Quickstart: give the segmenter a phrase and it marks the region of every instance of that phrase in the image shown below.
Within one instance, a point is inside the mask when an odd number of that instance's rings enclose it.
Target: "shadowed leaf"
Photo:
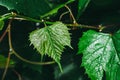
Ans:
[[[27,16],[32,17],[42,17],[40,16],[45,17],[47,17],[45,16],[51,15],[57,12],[58,10],[59,9],[65,5],[69,3],[74,1],[75,0],[70,0],[67,2],[63,4],[60,4],[56,6],[53,6],[52,3],[49,2],[49,0],[0,0],[0,5],[7,7],[9,10],[15,10],[19,13],[21,13]]]

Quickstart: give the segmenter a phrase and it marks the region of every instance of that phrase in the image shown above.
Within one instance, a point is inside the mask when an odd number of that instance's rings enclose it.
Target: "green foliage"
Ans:
[[[54,59],[58,64],[60,67],[61,68],[60,62],[61,56],[62,53],[66,45],[67,46],[71,47],[71,46],[70,42],[71,44],[70,34],[69,34],[67,26],[66,27],[63,23],[59,22],[54,23],[53,25],[44,27],[44,28],[36,30],[31,33],[29,39],[30,37],[31,44],[35,45],[34,46],[41,55],[47,55]]]
[[[43,17],[56,13],[58,10],[59,9],[62,7],[65,7],[63,6],[69,3],[74,1],[73,0],[69,0],[69,1],[63,4],[58,5],[56,6],[52,6],[50,2],[47,0],[0,0],[0,5],[7,7],[9,10],[15,10],[19,13],[21,13],[27,16],[34,17],[39,17],[37,16],[41,17],[42,16]],[[24,4],[24,8],[23,6]]]
[[[79,53],[83,53],[82,66],[84,66],[86,70],[86,72],[92,80],[102,80],[103,76],[103,74],[104,70],[107,76],[107,80],[116,80],[120,79],[120,77],[117,78],[119,79],[116,79],[118,74],[120,73],[116,71],[119,71],[120,65],[119,66],[120,61],[119,56],[119,51],[120,49],[117,50],[118,47],[119,49],[118,42],[116,46],[116,44],[114,44],[114,40],[116,41],[117,40],[113,39],[114,38],[114,34],[113,36],[110,34],[101,33],[90,30],[86,32],[85,32],[82,37],[81,39],[80,37],[79,48]],[[120,33],[117,33],[118,38],[120,35]]]
[[[119,24],[120,14],[119,12],[120,8],[119,4],[120,0],[113,0],[115,1],[109,0],[0,0],[0,30],[2,30],[0,33],[0,53],[5,53],[0,55],[0,78],[1,80],[2,71],[6,66],[7,58],[5,57],[8,53],[12,53],[10,62],[8,72],[4,80],[17,80],[18,78],[14,76],[17,75],[22,79],[27,80],[91,80],[120,80],[120,46],[119,48],[120,42],[120,31]],[[55,61],[59,66],[52,65]],[[74,49],[73,51],[71,46],[71,41]],[[76,50],[78,50],[78,54],[82,55],[76,55]],[[46,55],[41,59],[40,61],[40,57],[44,55]],[[96,31],[90,30],[89,29],[96,29]],[[51,63],[51,58],[54,60]],[[82,29],[87,27],[88,29]],[[36,63],[38,65],[32,65]],[[46,66],[40,66],[42,65],[48,65]],[[82,67],[78,66],[81,64]],[[60,71],[63,70],[62,74]],[[30,44],[34,46],[29,46]],[[87,73],[88,77],[87,75],[83,73]],[[85,71],[82,69],[85,68]],[[13,73],[17,73],[15,75]],[[78,44],[78,48],[77,47]]]
[[[4,20],[10,18],[11,14],[12,13],[8,14],[10,13],[6,14],[5,14],[1,16],[0,17],[0,30],[2,30],[4,26]]]
[[[79,18],[83,12],[84,12],[88,5],[90,1],[91,0],[79,0],[78,5],[78,13],[77,18]]]
[[[7,58],[6,58],[2,55],[0,55],[0,68],[5,68],[7,62]],[[15,63],[13,60],[10,60],[9,65],[10,68],[13,68]]]

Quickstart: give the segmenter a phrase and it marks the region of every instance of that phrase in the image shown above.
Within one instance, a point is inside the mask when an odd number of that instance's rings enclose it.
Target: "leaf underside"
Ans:
[[[31,42],[31,44],[35,45],[34,46],[41,55],[47,55],[54,59],[59,65],[60,67],[60,63],[61,55],[65,47],[66,46],[67,46],[71,47],[70,42],[71,44],[70,34],[69,34],[67,26],[66,27],[63,23],[59,22],[54,23],[53,25],[42,28],[43,29],[36,30],[32,32],[31,32],[29,37]]]
[[[115,77],[119,74],[118,69],[120,72],[120,67],[119,62],[120,62],[118,54],[119,54],[119,52],[116,47],[120,47],[115,45],[117,44],[114,43],[114,38],[113,40],[114,35],[112,36],[109,34],[102,33],[96,32],[92,30],[88,30],[90,31],[85,32],[80,40],[78,45],[79,47],[79,52],[77,53],[83,53],[82,63],[81,66],[83,66],[86,70],[86,72],[91,79],[94,80],[102,80],[104,73],[105,70],[106,80],[119,80],[120,78],[120,77]],[[119,35],[120,37],[120,34]],[[116,79],[117,78],[119,79]]]

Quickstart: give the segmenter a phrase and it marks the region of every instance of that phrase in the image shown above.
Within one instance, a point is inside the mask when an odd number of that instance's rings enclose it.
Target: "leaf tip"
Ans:
[[[63,70],[61,65],[60,62],[57,62],[58,65],[61,72],[62,74],[63,72]]]

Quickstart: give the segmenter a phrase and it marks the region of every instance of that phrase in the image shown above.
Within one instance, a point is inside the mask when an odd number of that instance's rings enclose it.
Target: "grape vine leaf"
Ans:
[[[67,4],[72,2],[75,0],[69,0],[68,2],[61,4],[57,4],[59,5],[55,6],[56,5],[52,6],[52,3],[49,2],[49,0],[0,0],[0,5],[4,6],[5,7],[9,9],[7,10],[15,10],[19,13],[21,13],[27,16],[32,17],[38,17],[42,16],[43,17],[56,13],[58,10],[59,9],[63,7]]]
[[[31,44],[35,45],[34,46],[41,55],[47,55],[54,59],[58,64],[61,70],[60,58],[61,60],[61,55],[66,45],[67,46],[71,47],[71,44],[70,33],[68,32],[69,28],[68,30],[67,26],[60,22],[55,22],[53,25],[44,27],[44,28],[36,30],[30,33],[29,40],[30,38]]]
[[[6,58],[2,55],[0,55],[0,68],[5,68],[7,62],[7,58]],[[9,63],[9,68],[15,67],[14,66],[15,62],[11,59]]]
[[[118,45],[120,45],[119,43],[120,41],[118,38],[120,35],[120,33],[118,34],[117,32],[117,37],[116,37],[115,36],[110,34],[97,32],[92,30],[88,30],[90,31],[85,32],[82,37],[81,37],[79,42],[78,45],[79,50],[78,53],[83,53],[82,63],[81,66],[83,66],[86,70],[86,72],[91,79],[94,80],[102,80],[104,73],[105,71],[106,79],[107,80],[119,80],[120,78],[119,76],[117,76],[120,72],[117,71],[120,71],[120,61],[119,57],[120,53],[119,54],[120,49]],[[117,43],[115,43],[116,41],[117,40]],[[116,35],[116,33],[114,34]],[[114,39],[116,38],[118,39]],[[116,79],[117,78],[119,79]]]
[[[91,0],[79,0],[78,5],[78,13],[77,18],[79,18],[83,12],[84,12],[88,5]]]

